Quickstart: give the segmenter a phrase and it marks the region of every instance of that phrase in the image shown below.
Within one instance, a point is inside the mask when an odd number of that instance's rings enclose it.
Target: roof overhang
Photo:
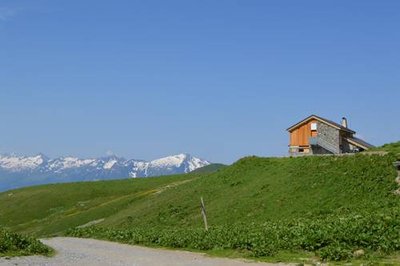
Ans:
[[[346,138],[346,141],[355,146],[361,148],[365,150],[368,150],[374,147],[374,146],[362,140],[355,138]]]

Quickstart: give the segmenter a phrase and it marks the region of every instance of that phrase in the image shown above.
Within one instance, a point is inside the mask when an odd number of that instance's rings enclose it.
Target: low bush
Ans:
[[[50,255],[52,250],[48,247],[35,238],[14,233],[8,231],[4,229],[0,229],[0,256],[10,256],[19,255],[17,256],[26,255],[35,255],[33,254]]]

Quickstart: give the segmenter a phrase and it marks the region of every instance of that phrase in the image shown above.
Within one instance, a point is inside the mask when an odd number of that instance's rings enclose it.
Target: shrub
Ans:
[[[0,229],[0,256],[13,255],[31,255],[35,254],[48,255],[53,251],[48,247],[35,238],[14,233],[8,231],[4,229]]]

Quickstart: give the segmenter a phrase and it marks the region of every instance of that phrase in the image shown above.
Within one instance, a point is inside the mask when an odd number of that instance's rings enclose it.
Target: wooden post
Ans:
[[[397,161],[393,163],[393,164],[397,171],[398,175],[395,180],[398,185],[400,185],[400,160],[397,160]],[[394,191],[394,194],[398,196],[400,196],[400,188],[398,188],[398,189]]]
[[[208,227],[207,218],[205,205],[203,199],[203,197],[201,197],[201,212],[203,219],[206,232],[207,230],[208,232]]]
[[[397,161],[393,163],[393,164],[396,169],[396,170],[400,172],[400,161]]]
[[[400,161],[397,161],[392,164],[395,166],[395,167],[397,171],[398,175],[396,179],[396,181],[400,186]]]

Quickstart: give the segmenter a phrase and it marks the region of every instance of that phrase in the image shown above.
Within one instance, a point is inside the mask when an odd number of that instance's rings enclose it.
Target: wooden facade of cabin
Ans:
[[[309,137],[316,137],[317,135],[317,131],[313,125],[318,122],[314,119],[311,120],[301,125],[293,130],[290,134],[290,144],[289,146],[293,147],[297,147],[304,150],[302,151],[306,153],[310,152],[309,151],[310,145]]]

